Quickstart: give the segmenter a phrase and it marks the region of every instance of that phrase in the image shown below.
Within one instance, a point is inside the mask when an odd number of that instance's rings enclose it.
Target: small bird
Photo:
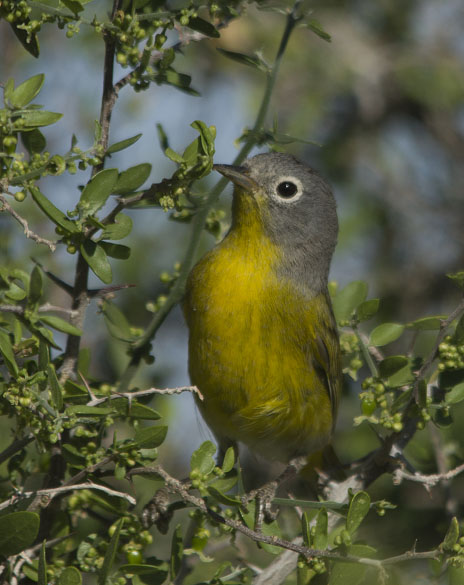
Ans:
[[[217,440],[222,454],[228,447],[243,443],[265,458],[284,462],[322,450],[330,441],[335,423],[341,387],[341,366],[338,336],[327,287],[330,264],[337,238],[338,224],[335,201],[329,185],[310,167],[287,154],[269,153],[254,156],[239,166],[216,164],[213,168],[234,183],[232,225],[225,238],[196,264],[189,275],[183,307],[189,330],[189,370],[192,383],[198,387],[204,399],[197,402],[201,413]]]

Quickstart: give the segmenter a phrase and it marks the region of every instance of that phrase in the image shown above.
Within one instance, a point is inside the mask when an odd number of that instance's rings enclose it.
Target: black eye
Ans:
[[[290,181],[284,181],[280,183],[279,183],[277,187],[277,192],[280,197],[286,198],[290,198],[294,196],[297,192],[298,188],[296,184]]]

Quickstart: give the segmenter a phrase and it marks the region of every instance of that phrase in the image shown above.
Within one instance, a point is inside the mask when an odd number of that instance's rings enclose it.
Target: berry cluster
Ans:
[[[464,369],[464,343],[458,344],[451,335],[447,335],[439,346],[438,350],[439,352],[439,359],[438,370],[440,371]]]

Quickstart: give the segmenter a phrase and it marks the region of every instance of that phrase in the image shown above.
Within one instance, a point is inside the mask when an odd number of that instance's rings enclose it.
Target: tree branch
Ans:
[[[56,242],[43,238],[35,233],[30,229],[27,221],[13,209],[13,207],[9,204],[4,196],[0,194],[0,202],[2,206],[0,209],[0,212],[5,211],[9,213],[16,221],[20,223],[23,228],[26,238],[30,239],[34,241],[39,244],[43,244],[47,246],[53,253],[56,248]]]
[[[170,395],[179,394],[185,392],[190,392],[196,395],[201,400],[203,400],[203,396],[196,386],[184,386],[186,387],[181,387],[161,389],[152,388],[138,391],[123,393],[117,393],[99,398],[94,398],[86,404],[88,406],[95,406],[108,401],[119,398],[126,398],[130,401],[135,398],[153,395]]]

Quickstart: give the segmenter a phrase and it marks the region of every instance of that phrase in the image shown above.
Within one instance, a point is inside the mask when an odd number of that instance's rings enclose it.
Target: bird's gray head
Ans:
[[[318,173],[289,154],[278,153],[258,154],[245,161],[241,166],[215,165],[214,168],[235,183],[233,218],[233,226],[248,225],[250,229],[261,229],[271,241],[282,249],[284,261],[281,268],[285,276],[309,285],[315,293],[326,288],[330,263],[336,243],[338,231],[338,224],[335,201],[331,189]]]

